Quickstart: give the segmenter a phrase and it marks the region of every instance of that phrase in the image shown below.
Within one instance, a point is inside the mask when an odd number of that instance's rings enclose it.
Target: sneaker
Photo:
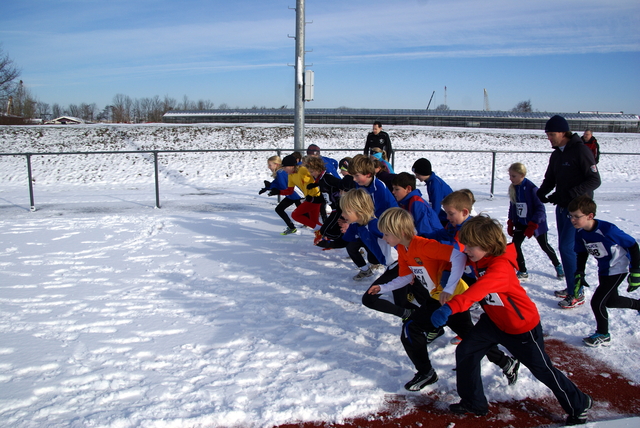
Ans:
[[[418,391],[422,389],[426,386],[434,383],[438,381],[438,375],[432,367],[431,369],[427,374],[423,374],[419,372],[415,375],[413,379],[404,385],[404,388],[409,391]]]
[[[504,374],[507,379],[509,386],[515,384],[518,378],[518,371],[520,366],[520,362],[515,358],[509,357],[509,361],[507,365],[502,369]]]
[[[586,394],[587,400],[587,405],[583,411],[579,414],[575,416],[571,415],[566,418],[565,426],[571,426],[575,425],[586,424],[587,420],[587,411],[593,406],[593,401],[590,395]]]
[[[314,239],[313,244],[316,245],[323,239],[322,233],[318,230],[314,232]]]
[[[373,273],[370,267],[368,267],[367,270],[363,271],[364,270],[360,270],[358,274],[353,277],[353,280],[358,281],[360,281],[365,278],[369,277],[373,275]]]
[[[439,326],[439,328],[429,331],[426,335],[426,343],[428,344],[432,342],[436,339],[441,336],[445,333],[443,328]]]
[[[558,306],[563,309],[567,309],[574,308],[578,306],[583,305],[585,302],[584,294],[581,294],[576,298],[572,296],[568,296],[564,299],[558,303]]]
[[[450,340],[450,344],[455,345],[457,345],[461,343],[462,339],[461,340],[460,336],[456,336]]]
[[[294,234],[298,231],[297,230],[294,226],[294,228],[287,227],[281,234],[281,235],[285,235]]]
[[[562,265],[559,265],[554,267],[557,274],[557,279],[560,280],[564,279],[565,277],[565,276]]]
[[[384,268],[384,265],[382,264],[374,264],[369,267],[373,270],[375,270],[379,269]]]
[[[583,338],[583,341],[586,346],[590,347],[609,346],[611,341],[610,333],[602,334],[596,332],[592,335],[588,337]]]
[[[558,290],[554,291],[555,298],[556,297],[564,299],[568,297],[568,294],[566,289],[562,289],[564,290]]]
[[[527,272],[522,272],[518,271],[517,274],[518,279],[522,282],[523,282],[527,280],[529,276]]]
[[[488,414],[488,410],[475,410],[470,408],[466,406],[461,402],[459,403],[452,404],[448,407],[450,411],[456,414],[462,415],[469,414],[473,414],[477,416],[484,416]]]

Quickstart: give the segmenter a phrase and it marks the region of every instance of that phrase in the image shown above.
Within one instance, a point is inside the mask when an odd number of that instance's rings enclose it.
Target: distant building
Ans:
[[[48,121],[45,122],[45,124],[82,124],[86,123],[85,121],[79,118],[67,116],[62,116],[55,119]]]
[[[340,108],[336,109],[305,109],[305,124],[370,124],[377,120],[381,121],[385,127],[396,125],[462,127],[474,128],[535,129],[543,130],[546,122],[552,115],[559,114],[567,119],[572,130],[580,133],[586,129],[590,129],[596,132],[640,132],[640,116],[633,114],[598,112],[562,113],[540,112],[531,112],[525,113],[498,111],[421,110],[415,109],[361,109]],[[277,123],[281,124],[294,123],[294,109],[225,109],[221,110],[187,111],[171,110],[164,114],[162,122],[169,123]]]

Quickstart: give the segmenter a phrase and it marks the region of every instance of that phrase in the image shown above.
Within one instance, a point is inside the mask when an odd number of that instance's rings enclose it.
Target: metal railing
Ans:
[[[287,149],[277,148],[275,149],[204,149],[182,150],[142,150],[120,151],[101,151],[89,152],[85,151],[69,152],[48,152],[26,153],[0,153],[0,157],[11,156],[22,156],[26,158],[30,207],[30,211],[36,211],[33,184],[33,179],[31,159],[34,156],[57,156],[80,155],[147,154],[153,155],[154,180],[155,186],[155,207],[160,209],[160,188],[158,160],[158,155],[162,153],[176,154],[177,153],[215,153],[244,152],[267,152],[271,153],[275,152],[281,157],[283,152],[288,153],[293,152],[293,149]],[[519,151],[497,150],[455,150],[456,153],[478,153],[491,154],[491,173],[490,196],[494,196],[496,169],[496,158],[497,154],[538,154],[550,155],[550,151]],[[451,153],[451,150],[435,149],[395,149],[390,161],[393,167],[395,164],[395,154],[399,152],[428,152]],[[324,150],[322,152],[355,152],[362,153],[362,149],[346,149]],[[601,155],[606,155],[639,156],[640,153],[607,153],[601,152]]]

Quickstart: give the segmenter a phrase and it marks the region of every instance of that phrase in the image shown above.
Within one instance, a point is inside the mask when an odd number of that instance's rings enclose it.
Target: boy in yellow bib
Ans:
[[[371,286],[368,292],[372,294],[385,293],[404,286],[409,286],[409,292],[418,308],[403,323],[401,340],[407,354],[418,372],[405,386],[406,390],[417,391],[438,381],[438,377],[430,362],[427,345],[430,342],[426,334],[435,330],[430,319],[432,313],[453,296],[464,292],[468,287],[466,283],[460,279],[466,264],[466,256],[448,245],[416,235],[413,219],[409,212],[400,208],[390,208],[383,213],[378,222],[379,229],[383,234],[383,239],[391,246],[395,246],[398,252],[399,276],[388,283]],[[487,352],[487,358],[502,369],[510,385],[516,383],[519,361],[506,355],[495,346]],[[447,324],[457,335],[464,339],[473,326],[470,314],[468,310],[449,317]]]

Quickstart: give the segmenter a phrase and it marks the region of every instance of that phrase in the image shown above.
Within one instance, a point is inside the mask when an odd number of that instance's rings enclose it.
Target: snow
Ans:
[[[281,236],[284,224],[273,210],[277,200],[256,193],[269,176],[265,160],[278,148],[292,148],[292,126],[282,125],[177,125],[115,126],[84,125],[76,126],[0,127],[4,153],[154,149],[269,149],[263,152],[160,154],[160,209],[155,209],[152,157],[148,154],[33,156],[36,211],[30,213],[24,157],[0,156],[0,425],[16,427],[264,427],[299,421],[337,422],[382,411],[388,395],[412,395],[402,388],[415,372],[399,341],[400,319],[364,308],[359,299],[371,282],[354,283],[355,267],[343,250],[322,251],[312,245],[313,232],[305,228],[295,235]],[[396,127],[389,130],[395,149],[437,149],[449,152],[397,152],[396,171],[408,171],[415,158],[425,156],[453,189],[469,188],[476,194],[476,210],[505,221],[508,205],[506,169],[511,162],[524,161],[533,182],[540,184],[551,151],[542,131]],[[640,381],[638,311],[610,310],[612,345],[608,348],[586,349],[580,339],[594,331],[595,322],[588,304],[573,310],[559,310],[552,292],[564,284],[555,279],[552,266],[534,242],[524,243],[530,278],[524,285],[540,310],[545,334],[582,348],[589,356],[601,360],[636,383]],[[637,239],[640,235],[640,204],[638,156],[604,155],[599,165],[604,183],[596,192],[599,218],[613,222]],[[324,154],[338,159],[362,148],[368,126],[310,126],[305,144],[319,144]],[[516,388],[508,388],[500,372],[488,362],[482,366],[485,391],[492,402],[552,396],[524,367]],[[436,393],[443,406],[456,401],[453,334],[449,331],[430,346],[430,355],[441,380],[421,393]],[[602,153],[640,153],[639,134],[598,134]],[[491,154],[458,153],[454,150],[497,150],[495,196],[490,195]],[[549,206],[550,242],[557,242],[553,207]],[[595,407],[592,413],[602,419],[616,418],[610,409]],[[595,263],[590,259],[587,281],[596,285]],[[545,152],[524,154],[508,152],[525,150]]]

